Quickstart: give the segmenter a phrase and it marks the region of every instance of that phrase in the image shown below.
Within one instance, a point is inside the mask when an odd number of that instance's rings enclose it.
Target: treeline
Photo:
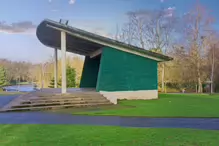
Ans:
[[[26,62],[20,62],[12,61],[5,59],[0,59],[0,76],[1,74],[0,80],[4,80],[4,83],[0,83],[0,86],[7,85],[12,85],[17,83],[15,82],[27,82],[31,80],[31,73],[30,71],[33,65],[33,64]]]
[[[37,84],[38,87],[53,87],[52,85],[52,81],[54,78],[54,61],[50,58],[48,61],[41,64],[32,64],[28,62],[20,62],[12,61],[5,59],[0,59],[0,87],[10,85],[14,85],[21,82],[26,82],[33,83]],[[67,58],[67,74],[68,84],[67,82],[68,87],[76,87],[79,85],[83,66],[83,58],[78,56],[75,57],[69,56]],[[58,60],[58,75],[59,85],[61,85],[61,60]]]
[[[142,48],[166,55],[172,56],[174,59],[173,61],[159,64],[159,86],[161,91],[165,92],[165,85],[169,88],[175,89],[179,91],[183,89],[200,92],[207,91],[211,87],[208,83],[212,83],[212,91],[218,91],[219,87],[219,57],[218,53],[219,45],[219,39],[218,30],[214,28],[215,21],[210,12],[212,12],[201,4],[196,2],[189,12],[187,12],[182,15],[177,15],[176,8],[169,8],[165,9],[161,8],[156,10],[144,10],[134,11],[127,13],[128,21],[120,28],[117,27],[116,39],[125,42],[129,44],[136,45]]]

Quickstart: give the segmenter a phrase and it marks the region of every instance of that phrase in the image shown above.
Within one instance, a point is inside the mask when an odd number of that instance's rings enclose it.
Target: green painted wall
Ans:
[[[134,90],[132,91],[139,90],[153,90],[157,89],[157,62],[153,60],[149,59],[143,57],[128,53],[111,48],[110,48],[105,47],[103,51],[101,59],[100,70],[98,76],[97,91],[123,91]]]
[[[98,75],[100,61],[100,57],[96,58],[91,58],[86,56],[85,58],[84,65],[82,73],[81,81],[80,86],[80,88],[96,88],[97,79]]]

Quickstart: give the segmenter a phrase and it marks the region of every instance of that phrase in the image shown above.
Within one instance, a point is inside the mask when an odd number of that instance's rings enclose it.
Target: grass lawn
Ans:
[[[0,91],[0,95],[9,95],[22,94],[26,94],[23,92],[10,92]]]
[[[188,129],[161,129],[139,128],[124,128],[120,127],[100,126],[84,126],[62,125],[0,125],[0,145],[3,146],[164,146],[162,145],[169,146],[214,146],[218,145],[219,141],[219,131],[207,131]]]
[[[27,85],[31,83],[28,82],[21,82],[16,84],[23,85]]]
[[[160,99],[156,100],[123,100],[118,102],[119,105],[124,106],[129,106],[129,107],[121,109],[111,109],[95,111],[77,112],[72,113],[74,114],[95,115],[107,115],[128,116],[136,116],[157,117],[219,117],[219,95],[208,95],[202,94],[204,95],[186,94],[161,94],[159,95]],[[134,106],[135,107],[130,107],[130,106]]]

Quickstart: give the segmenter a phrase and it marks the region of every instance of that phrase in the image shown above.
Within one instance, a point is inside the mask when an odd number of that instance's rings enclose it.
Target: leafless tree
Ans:
[[[175,32],[177,19],[174,14],[173,10],[165,9],[160,9],[158,10],[141,10],[132,12],[128,12],[128,23],[126,23],[124,28],[123,29],[123,36],[125,36],[125,42],[130,43],[128,44],[136,45],[144,49],[148,49],[150,50],[155,48],[157,50],[162,50],[157,53],[167,54],[168,50],[171,46],[171,39],[170,35]],[[164,92],[165,65],[165,62],[161,64],[162,74],[162,89]]]
[[[191,12],[186,15],[185,16],[185,27],[184,27],[186,38],[188,42],[188,46],[190,58],[190,63],[191,63],[195,66],[193,67],[196,71],[196,77],[198,85],[198,92],[201,93],[203,92],[202,85],[203,81],[204,77],[203,79],[204,74],[202,72],[202,65],[204,64],[204,60],[205,54],[207,47],[205,42],[208,38],[212,32],[212,24],[213,20],[211,16],[210,16],[208,12],[204,7],[199,4],[197,4]]]

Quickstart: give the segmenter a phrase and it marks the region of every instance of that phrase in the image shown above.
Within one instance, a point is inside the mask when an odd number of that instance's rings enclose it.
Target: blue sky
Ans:
[[[197,0],[164,0],[161,4],[161,0],[1,0],[0,11],[0,40],[1,44],[0,51],[0,58],[7,58],[13,60],[37,62],[46,61],[53,53],[53,49],[43,46],[36,37],[35,32],[35,28],[43,19],[47,18],[59,21],[60,18],[70,20],[70,25],[93,32],[97,32],[102,35],[112,35],[115,31],[117,23],[120,27],[126,20],[126,12],[131,11],[145,9],[158,9],[161,5],[165,8],[171,7],[175,7],[175,12],[181,15],[189,11]],[[218,10],[219,0],[198,0],[209,9],[215,18],[219,20],[219,8]],[[27,33],[25,28],[29,28]]]

